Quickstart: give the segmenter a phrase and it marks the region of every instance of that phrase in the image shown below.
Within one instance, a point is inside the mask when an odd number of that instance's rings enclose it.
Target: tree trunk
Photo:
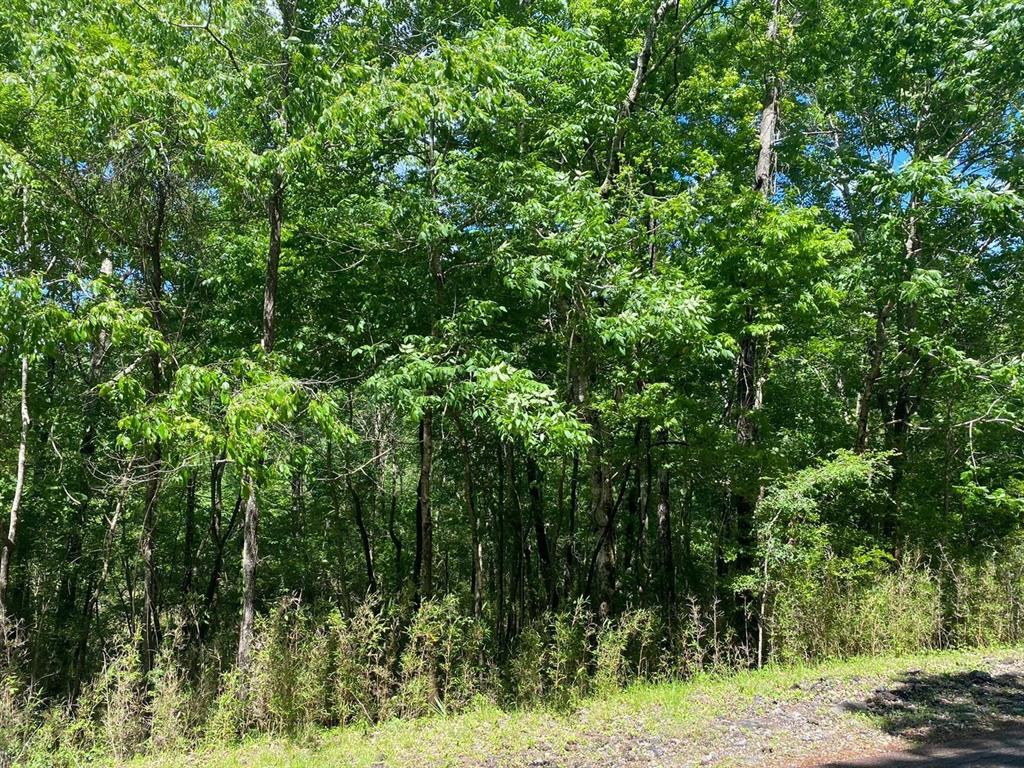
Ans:
[[[226,466],[226,457],[222,455],[213,459],[210,478],[210,519],[209,530],[214,546],[213,559],[205,593],[203,607],[200,613],[197,629],[197,640],[204,641],[212,628],[218,590],[224,567],[224,552],[227,542],[234,530],[241,512],[242,498],[241,488],[234,504],[230,520],[225,528],[223,518],[223,496],[222,489],[223,477]]]
[[[99,603],[105,583],[109,575],[114,539],[120,519],[124,501],[119,497],[115,501],[113,511],[107,522],[107,529],[104,539],[103,555],[100,573],[93,586],[83,614],[84,627],[80,640],[76,665],[76,680],[82,680],[84,676],[88,646],[94,616],[98,615]]]
[[[502,644],[506,639],[504,632],[506,625],[506,515],[504,444],[499,441],[497,447],[496,465],[497,479],[496,508],[497,550],[496,580],[497,588],[496,636]]]
[[[759,191],[766,197],[771,197],[775,191],[775,144],[778,127],[781,81],[776,71],[772,72],[768,79],[759,128],[759,152],[755,170],[754,189]],[[772,0],[772,14],[767,31],[767,39],[770,45],[775,45],[779,38],[779,25],[781,21],[781,0]]]
[[[616,545],[615,526],[615,512],[608,466],[605,462],[598,437],[593,443],[591,449],[591,499],[592,515],[597,542],[593,569],[596,580],[594,595],[599,619],[605,620],[611,617],[615,588]],[[594,414],[592,426],[594,435],[600,435],[600,427]]]
[[[162,466],[162,447],[158,438],[150,448],[146,470],[147,474],[143,510],[142,533],[140,544],[144,575],[143,630],[143,672],[147,674],[153,669],[160,634],[156,568],[154,548]],[[149,306],[157,331],[166,338],[162,301],[164,290],[164,279],[162,269],[162,248],[168,198],[168,185],[164,179],[155,184],[155,206],[154,219],[146,242],[143,246],[143,270],[149,283]],[[151,356],[150,400],[155,399],[163,390],[163,362],[159,352],[154,351]]]
[[[153,669],[159,641],[160,628],[157,601],[157,585],[154,552],[155,529],[159,487],[159,475],[161,464],[161,448],[157,444],[151,452],[148,462],[148,473],[143,510],[141,553],[143,565],[143,660],[143,670],[146,674]]]
[[[420,469],[418,489],[418,514],[420,530],[419,541],[419,549],[418,594],[421,599],[429,599],[433,593],[433,522],[431,504],[431,487],[434,449],[433,442],[433,412],[428,408],[423,414],[420,425]]]
[[[682,532],[683,582],[688,592],[694,580],[692,543],[693,531],[693,505],[694,487],[692,479],[687,485],[682,505]]]
[[[428,405],[422,416],[420,424],[420,469],[418,487],[417,522],[418,526],[417,555],[417,595],[419,599],[431,599],[434,590],[433,575],[434,560],[432,498],[431,489],[434,453],[433,414],[432,408]],[[428,266],[434,289],[433,303],[431,307],[431,335],[436,338],[442,333],[437,322],[445,306],[445,276],[442,261],[442,249],[432,239],[428,245]],[[429,122],[427,141],[427,175],[430,199],[436,206],[437,194],[437,165],[438,155],[434,122],[432,117]],[[429,386],[426,393],[430,397],[431,392]]]
[[[567,602],[573,598],[577,578],[576,569],[576,535],[579,501],[579,484],[580,464],[578,452],[574,450],[570,478],[570,487],[568,511],[568,520],[564,558],[563,579],[563,594]]]
[[[281,249],[281,231],[283,215],[283,197],[284,193],[283,172],[279,167],[273,174],[267,208],[268,213],[269,237],[262,319],[262,336],[261,347],[264,353],[270,354],[274,348],[275,338],[276,300]]]
[[[526,533],[523,517],[519,478],[516,468],[514,447],[510,445],[507,450],[508,478],[509,495],[512,507],[512,520],[514,527],[516,560],[515,558],[514,585],[511,591],[515,609],[512,613],[515,619],[511,626],[510,637],[514,637],[520,628],[525,626],[528,614],[528,605],[532,608],[532,587],[529,568],[531,559],[529,539]]]
[[[346,472],[346,483],[353,505],[354,516],[362,547],[365,568],[367,575],[367,584],[369,592],[374,592],[378,589],[375,573],[372,545],[365,522],[362,499],[351,480],[351,476]]]
[[[894,452],[890,460],[892,471],[890,482],[891,511],[883,520],[885,536],[893,542],[893,553],[898,555],[900,546],[898,526],[901,504],[901,488],[906,460],[907,447],[910,436],[912,418],[920,401],[921,394],[931,369],[931,358],[926,358],[922,364],[921,349],[912,339],[918,320],[917,302],[912,300],[906,304],[897,301],[897,321],[902,339],[898,357],[899,366],[897,387],[892,420],[892,447]],[[920,243],[916,211],[916,199],[912,198],[910,205],[911,216],[905,246],[904,279],[909,281],[917,268]],[[916,395],[912,383],[916,373],[919,379]]]
[[[620,158],[624,144],[628,119],[635,109],[640,97],[643,84],[660,61],[652,63],[652,58],[657,40],[658,30],[668,15],[679,8],[679,0],[660,0],[655,7],[648,22],[642,43],[634,64],[632,81],[626,96],[620,105],[610,146],[605,177],[600,188],[600,194],[608,195],[620,169]],[[715,4],[716,0],[703,0],[692,8],[689,15],[681,26],[676,39],[681,39],[684,33],[700,19],[705,12]]]
[[[484,567],[479,515],[476,503],[470,451],[464,423],[457,416],[456,424],[459,431],[460,445],[463,463],[463,483],[464,501],[470,526],[471,538],[472,575],[471,584],[473,596],[474,616],[480,618],[483,613],[484,589]]]
[[[102,363],[109,345],[109,329],[100,328],[91,351],[87,382],[88,386],[84,396],[83,410],[85,424],[79,449],[79,466],[77,484],[79,498],[75,506],[76,518],[68,537],[66,549],[66,559],[70,566],[62,575],[58,591],[56,624],[58,628],[58,633],[70,637],[73,630],[69,622],[75,611],[77,570],[75,566],[81,558],[82,544],[82,532],[89,518],[89,509],[94,494],[91,462],[96,450],[100,400],[97,392]],[[110,278],[113,274],[113,261],[107,254],[101,260],[100,278]],[[69,696],[72,700],[76,698],[82,679],[77,674],[72,677],[69,686]],[[50,376],[52,376],[52,358],[50,360]]]
[[[678,7],[680,0],[661,0],[656,7],[648,23],[640,50],[636,59],[632,81],[628,92],[620,107],[610,148],[606,175],[600,189],[602,194],[607,194],[619,170],[621,153],[626,131],[626,121],[635,107],[639,98],[641,87],[649,72],[651,57],[653,53],[659,26],[670,11]]]
[[[402,542],[397,529],[397,511],[398,497],[397,480],[398,472],[397,468],[393,468],[391,474],[391,486],[388,519],[388,534],[393,546],[395,561],[395,581],[396,589],[400,589],[402,584],[404,574],[402,564]]]
[[[29,359],[27,353],[21,356],[21,392],[20,407],[21,425],[15,487],[11,505],[7,535],[0,552],[0,637],[6,631],[7,615],[7,592],[9,580],[9,567],[16,538],[18,518],[25,482],[25,472],[27,457],[27,445],[30,422],[28,401]]]
[[[314,564],[310,548],[303,545],[307,540],[307,530],[313,530],[307,519],[305,476],[305,468],[301,466],[292,467],[290,480],[291,490],[292,523],[291,527],[292,545],[295,552],[300,553],[297,563],[299,574],[296,584],[302,600],[309,604],[316,604],[318,600],[318,580],[314,578]]]
[[[326,457],[328,480],[328,486],[332,508],[333,520],[337,545],[337,583],[339,596],[346,612],[351,613],[351,602],[348,587],[348,579],[346,571],[346,559],[345,546],[347,538],[346,529],[338,487],[337,477],[333,469],[333,446],[329,439],[326,448]]]
[[[256,486],[251,474],[246,474],[243,480],[245,491],[245,502],[243,526],[242,577],[242,618],[238,643],[237,664],[240,669],[247,670],[250,659],[253,639],[255,611],[256,576],[258,560],[258,535],[259,509],[256,497]]]
[[[182,584],[182,592],[186,605],[192,604],[191,597],[194,585],[196,558],[196,477],[194,472],[190,472],[186,481],[185,515],[184,524],[184,572]]]
[[[648,572],[645,559],[649,511],[650,482],[652,470],[650,455],[650,428],[646,419],[641,418],[636,421],[633,444],[633,464],[627,500],[627,516],[624,534],[624,548],[622,563],[623,578],[630,578],[630,583],[642,599],[645,595],[647,586],[645,582]],[[643,391],[642,382],[637,389]]]
[[[243,599],[237,658],[239,667],[246,668],[250,657],[255,611],[256,576],[258,563],[258,539],[259,509],[255,481],[250,471],[243,477],[243,485],[246,489],[243,526],[242,589]],[[273,173],[267,206],[269,233],[265,289],[263,304],[261,350],[267,355],[272,353],[275,340],[276,298],[281,247],[281,227],[283,218],[284,190],[283,171],[278,167]]]
[[[526,467],[529,490],[531,515],[534,526],[541,572],[546,594],[546,604],[548,609],[553,612],[558,609],[558,594],[554,566],[547,536],[546,525],[543,512],[542,484],[543,480],[540,470],[535,460],[531,457],[527,457]]]
[[[858,398],[857,409],[857,434],[854,447],[855,453],[863,453],[867,448],[869,440],[869,427],[871,403],[874,398],[876,385],[881,376],[883,359],[887,337],[887,322],[893,311],[898,309],[899,303],[896,298],[889,298],[879,309],[876,315],[874,338],[869,347],[869,360]],[[912,194],[908,203],[909,217],[907,237],[904,246],[904,279],[909,279],[916,265],[917,253],[920,246],[916,212],[917,198]]]
[[[662,589],[662,599],[666,612],[671,620],[675,613],[676,593],[675,595],[676,573],[673,548],[670,497],[670,480],[669,469],[665,466],[660,466],[658,473],[658,497],[657,508],[658,542]]]
[[[886,326],[888,318],[895,306],[895,301],[889,300],[877,310],[874,337],[869,347],[869,363],[864,375],[857,403],[857,433],[854,446],[855,453],[863,453],[867,448],[869,440],[869,427],[871,407],[876,385],[880,377],[887,335]]]
[[[736,365],[736,440],[741,449],[754,446],[758,439],[754,415],[762,406],[762,380],[760,368],[764,355],[757,338],[748,328],[756,321],[757,313],[754,305],[747,305],[745,312],[745,327],[740,340],[740,349]],[[773,71],[768,79],[760,118],[758,155],[755,167],[753,187],[767,199],[774,197],[776,182],[776,144],[778,129],[781,81],[777,73]],[[754,566],[754,517],[760,493],[758,478],[743,478],[738,485],[734,483],[732,495],[732,505],[736,531],[737,554],[734,572],[740,575],[747,575]],[[749,645],[747,618],[752,595],[746,592],[736,595],[735,623],[740,638]],[[773,0],[772,14],[767,31],[767,40],[772,46],[778,42],[782,0]]]

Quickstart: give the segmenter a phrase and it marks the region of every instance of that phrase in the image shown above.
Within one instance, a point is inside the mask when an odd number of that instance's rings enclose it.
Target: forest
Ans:
[[[1024,642],[1024,3],[1019,0],[8,0],[0,16],[0,764],[71,764],[81,753],[118,758],[195,742],[458,710],[481,696],[505,706],[564,702],[634,681],[821,658]]]

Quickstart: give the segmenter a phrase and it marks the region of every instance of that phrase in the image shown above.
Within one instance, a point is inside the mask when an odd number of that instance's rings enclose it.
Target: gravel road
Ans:
[[[932,768],[1024,768],[1024,726],[1007,726],[996,731],[936,744],[922,745],[909,749],[829,762],[820,764],[820,768],[921,768],[926,765]]]

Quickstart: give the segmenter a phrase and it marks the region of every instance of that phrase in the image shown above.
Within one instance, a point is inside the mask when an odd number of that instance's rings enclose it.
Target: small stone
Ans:
[[[834,708],[837,712],[846,713],[866,713],[870,712],[870,708],[867,703],[860,701],[847,701],[839,704]]]

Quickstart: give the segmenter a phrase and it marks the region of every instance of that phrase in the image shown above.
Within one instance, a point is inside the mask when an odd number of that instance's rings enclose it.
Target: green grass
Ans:
[[[975,669],[984,658],[1020,655],[1007,648],[968,651],[924,653],[898,657],[863,658],[812,665],[773,667],[718,676],[702,676],[689,681],[635,685],[623,691],[584,701],[570,712],[536,709],[506,711],[484,702],[464,714],[410,720],[396,720],[369,727],[351,726],[311,734],[302,739],[258,739],[233,747],[205,747],[187,755],[169,754],[137,759],[132,768],[169,768],[185,765],[220,768],[359,768],[384,765],[399,768],[437,768],[485,764],[488,759],[497,765],[522,764],[521,754],[540,747],[547,754],[561,754],[577,745],[599,744],[604,735],[626,732],[678,738],[697,737],[714,731],[716,722],[756,706],[757,701],[785,702],[812,695],[800,685],[825,677],[834,683],[890,680],[911,667],[925,673],[948,673]]]

